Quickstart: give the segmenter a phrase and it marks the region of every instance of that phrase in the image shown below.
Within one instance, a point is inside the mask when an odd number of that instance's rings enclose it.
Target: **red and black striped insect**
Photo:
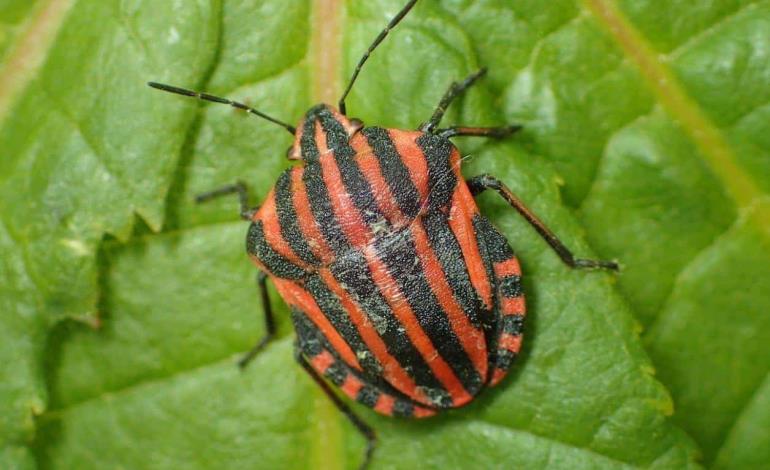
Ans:
[[[414,131],[368,127],[346,115],[345,99],[369,55],[418,1],[411,0],[387,25],[360,60],[336,109],[323,103],[309,109],[296,128],[236,101],[156,83],[149,86],[170,92],[234,106],[282,126],[296,137],[286,156],[302,163],[283,172],[261,206],[250,209],[245,184],[235,183],[197,197],[199,202],[230,193],[240,196],[241,216],[251,222],[245,248],[259,269],[258,283],[264,308],[267,334],[240,362],[243,367],[274,335],[274,321],[266,291],[266,279],[270,278],[291,309],[296,335],[295,358],[368,440],[365,466],[374,450],[375,434],[333,391],[327,380],[349,397],[385,415],[421,418],[469,403],[485,388],[500,383],[520,349],[525,309],[519,264],[505,237],[479,211],[473,197],[492,188],[517,210],[570,267],[618,269],[615,262],[577,259],[541,221],[500,181],[487,174],[465,180],[460,171],[461,155],[449,139],[456,136],[505,137],[521,129],[517,125],[494,128],[438,126],[449,104],[485,73],[483,69],[450,86],[429,120]]]

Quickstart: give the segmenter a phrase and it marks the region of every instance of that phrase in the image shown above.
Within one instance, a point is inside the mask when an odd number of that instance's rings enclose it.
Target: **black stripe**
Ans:
[[[493,287],[494,294],[493,299],[493,312],[486,316],[484,321],[487,334],[487,346],[489,351],[496,351],[498,340],[502,330],[504,321],[499,302],[498,280],[493,270],[493,263],[505,261],[513,257],[513,253],[505,238],[491,223],[486,217],[476,213],[472,221],[474,229],[479,245],[480,252],[486,268],[489,280],[494,280]]]
[[[419,193],[414,185],[407,167],[399,154],[386,129],[378,127],[368,127],[361,131],[366,138],[376,157],[382,174],[402,213],[410,218],[416,217],[420,211],[421,202]]]
[[[273,249],[265,239],[262,221],[252,222],[249,228],[246,241],[246,245],[247,253],[257,258],[271,274],[284,279],[296,280],[302,278],[307,275],[306,271],[291,262]]]
[[[328,377],[332,382],[339,386],[343,383],[348,374],[351,374],[360,380],[364,385],[357,394],[356,400],[370,407],[374,407],[381,393],[385,393],[395,398],[396,401],[411,402],[408,397],[391,386],[383,380],[381,375],[372,380],[365,379],[358,372],[347,366],[323,335],[307,316],[305,313],[293,306],[291,311],[297,337],[297,347],[305,356],[311,359],[320,354],[326,349],[336,359],[324,375]]]
[[[328,190],[323,179],[321,166],[319,162],[319,152],[315,140],[314,131],[316,122],[311,109],[304,123],[303,134],[301,140],[302,156],[306,163],[303,172],[303,180],[312,213],[319,228],[331,249],[338,255],[351,249],[349,243],[334,214]]]
[[[276,211],[282,236],[287,242],[294,253],[303,261],[311,265],[316,266],[320,264],[319,260],[314,256],[297,223],[297,216],[293,201],[291,185],[292,179],[291,175],[292,169],[288,169],[278,178],[275,188],[275,193],[274,197],[276,206]]]
[[[347,133],[341,123],[337,121],[327,108],[318,113],[321,126],[326,135],[327,147],[333,151],[336,164],[345,190],[356,207],[364,223],[370,226],[383,224],[387,227],[389,225],[387,220],[380,210],[373,193],[371,186],[359,167],[355,157],[355,151],[350,145]]]
[[[509,275],[498,279],[498,288],[500,293],[503,297],[507,297],[511,298],[520,297],[522,294],[521,278],[517,275]]]
[[[440,211],[428,211],[421,219],[424,229],[428,236],[432,250],[436,254],[448,283],[451,287],[454,297],[473,325],[477,327],[481,326],[480,317],[482,303],[471,281],[461,247],[449,225],[448,216]]]
[[[445,207],[450,203],[457,182],[457,178],[450,164],[450,158],[453,145],[448,139],[427,133],[419,137],[416,142],[421,149],[427,161],[428,165],[429,188],[428,205],[429,209],[437,209]]]
[[[320,156],[315,139],[315,124],[317,120],[317,113],[325,106],[321,105],[317,105],[310,109],[305,115],[303,123],[303,131],[300,140],[300,147],[302,159],[306,164],[316,162],[318,162]]]
[[[402,417],[411,417],[414,412],[414,407],[412,403],[401,400],[395,400],[393,407],[393,416]]]
[[[339,387],[343,384],[349,373],[348,368],[343,362],[337,360],[332,363],[327,369],[324,373],[324,376],[328,378],[332,383]]]
[[[365,372],[370,376],[377,376],[381,374],[382,368],[375,356],[371,353],[359,334],[357,329],[351,320],[347,312],[341,304],[339,299],[325,284],[318,274],[312,274],[305,282],[304,287],[312,296],[323,314],[352,349]]]
[[[370,385],[364,385],[358,392],[355,400],[371,408],[375,406],[380,396],[380,392],[374,387]]]
[[[451,403],[451,399],[411,341],[375,283],[363,255],[357,251],[351,251],[343,257],[337,258],[331,267],[332,273],[366,315],[385,344],[388,351],[420,387],[441,406],[447,406]],[[374,380],[371,376],[367,380]]]
[[[507,371],[517,356],[517,354],[510,351],[501,349],[497,351],[497,356],[495,362],[496,367],[504,371]]]
[[[323,351],[324,347],[328,346],[323,340],[320,332],[304,312],[293,306],[291,308],[291,316],[297,337],[297,346],[307,357],[311,359],[319,354]]]
[[[391,276],[395,279],[399,289],[415,313],[418,321],[438,352],[454,371],[460,381],[468,392],[473,395],[482,387],[482,381],[470,359],[465,352],[452,328],[447,316],[433,293],[424,273],[424,268],[419,260],[410,229],[405,229],[395,233],[384,235],[375,241],[378,255],[387,266]]]
[[[473,225],[478,239],[483,241],[487,253],[491,262],[496,263],[506,261],[514,256],[513,252],[504,236],[496,229],[486,217],[476,214],[473,219]]]
[[[510,334],[514,336],[518,336],[522,334],[524,325],[524,316],[519,314],[514,314],[512,315],[503,315],[502,320],[502,332]]]

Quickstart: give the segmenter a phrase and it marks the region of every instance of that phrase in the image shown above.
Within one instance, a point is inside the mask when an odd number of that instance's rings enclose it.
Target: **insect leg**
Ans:
[[[268,276],[260,270],[257,275],[257,285],[264,312],[265,326],[266,333],[248,352],[244,354],[238,362],[238,366],[242,369],[246,367],[251,360],[260,352],[275,335],[275,323],[271,305],[269,299],[266,282]]]
[[[246,220],[250,220],[257,208],[250,208],[248,204],[248,190],[245,184],[241,181],[237,181],[236,183],[223,186],[211,191],[199,194],[195,198],[196,203],[203,203],[222,196],[233,194],[237,194],[239,199],[240,207],[240,217]]]
[[[575,258],[573,254],[545,224],[533,213],[528,209],[520,199],[513,194],[511,190],[494,176],[483,174],[467,180],[468,187],[474,196],[489,188],[496,191],[531,224],[540,235],[569,267],[576,268],[599,268],[615,270],[620,269],[615,261],[584,259]]]
[[[470,75],[460,82],[453,82],[443,96],[429,121],[421,125],[418,129],[424,132],[432,132],[440,122],[447,109],[453,100],[471,86],[487,72],[486,68],[482,68]]]
[[[352,411],[349,406],[338,397],[328,384],[308,362],[302,354],[298,346],[295,349],[295,357],[297,361],[313,379],[316,383],[333,403],[338,410],[343,413],[365,439],[367,443],[363,462],[359,468],[362,470],[368,467],[374,451],[376,447],[377,439],[375,431]]]
[[[520,130],[523,127],[519,125],[508,125],[510,126],[490,127],[476,127],[454,126],[447,128],[435,130],[436,134],[446,138],[449,138],[459,136],[472,136],[496,138],[503,138],[511,135]]]
[[[506,238],[482,215],[474,223],[480,250],[494,289],[494,297],[492,339],[489,344],[490,349],[489,372],[487,383],[492,386],[496,385],[503,379],[520,350],[522,339],[525,305],[521,284],[521,268]]]

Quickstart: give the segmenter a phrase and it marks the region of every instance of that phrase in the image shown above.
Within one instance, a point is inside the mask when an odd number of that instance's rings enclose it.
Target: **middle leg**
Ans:
[[[240,217],[245,220],[250,220],[253,215],[258,209],[257,207],[250,208],[248,202],[249,198],[248,194],[248,190],[245,184],[241,181],[236,181],[236,183],[223,186],[208,192],[202,193],[195,196],[195,203],[203,203],[226,195],[237,194],[240,206]]]
[[[319,329],[314,325],[305,312],[292,305],[292,318],[297,336],[295,347],[295,359],[311,377],[335,406],[353,425],[366,440],[367,444],[360,470],[367,468],[376,447],[377,439],[374,429],[359,417],[350,406],[337,395],[327,381],[331,382],[342,392],[351,399],[373,409],[379,413],[390,416],[413,417],[426,417],[435,414],[435,410],[425,408],[415,404],[395,391],[386,389],[385,385],[366,379],[364,375],[339,358],[334,349]]]
[[[266,281],[268,276],[260,270],[257,276],[257,285],[263,307],[265,326],[266,331],[263,337],[246,353],[242,357],[237,363],[241,369],[245,368],[248,364],[269,342],[274,337],[276,328],[274,317],[268,295]]]

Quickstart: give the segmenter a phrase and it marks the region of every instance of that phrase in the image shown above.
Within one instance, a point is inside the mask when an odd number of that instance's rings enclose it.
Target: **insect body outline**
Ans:
[[[308,110],[296,128],[237,101],[150,81],[149,86],[165,91],[233,106],[279,125],[295,136],[286,158],[300,162],[282,173],[260,207],[250,208],[245,183],[234,183],[196,197],[201,202],[232,193],[239,196],[242,218],[250,222],[246,242],[247,252],[259,269],[258,282],[268,332],[239,362],[244,367],[274,336],[275,324],[265,285],[269,278],[289,305],[296,334],[295,358],[368,441],[364,467],[375,449],[376,434],[333,390],[329,382],[350,398],[384,415],[422,418],[469,403],[487,387],[495,386],[504,378],[521,347],[525,310],[519,263],[506,239],[479,210],[473,198],[487,189],[495,190],[524,217],[569,267],[618,269],[615,262],[575,258],[553,233],[500,181],[487,173],[466,180],[460,171],[461,155],[450,139],[457,136],[504,138],[518,131],[521,126],[479,127],[438,127],[449,105],[486,73],[484,68],[449,86],[429,120],[414,130],[385,129],[347,117],[345,99],[371,53],[418,2],[410,0],[377,37],[357,65],[337,107],[319,103]]]

